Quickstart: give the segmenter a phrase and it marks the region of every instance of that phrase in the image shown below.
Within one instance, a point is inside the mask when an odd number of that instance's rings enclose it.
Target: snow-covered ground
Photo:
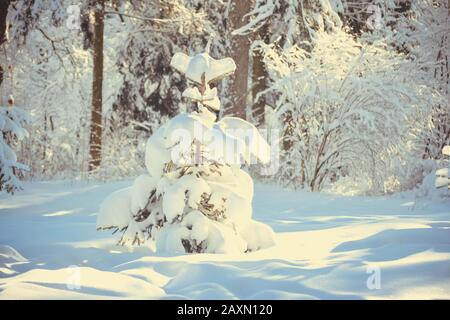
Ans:
[[[321,193],[293,192],[283,190],[278,187],[257,184],[255,189],[254,218],[270,225],[276,233],[276,246],[266,250],[240,255],[197,254],[172,256],[156,254],[145,248],[139,248],[131,252],[124,248],[115,246],[115,238],[108,232],[99,232],[94,228],[100,201],[113,191],[131,185],[131,180],[118,183],[100,184],[72,182],[43,182],[25,184],[26,190],[14,196],[0,195],[0,299],[19,298],[152,298],[229,299],[313,299],[450,298],[450,202],[415,201],[412,195],[389,197],[345,197]]]

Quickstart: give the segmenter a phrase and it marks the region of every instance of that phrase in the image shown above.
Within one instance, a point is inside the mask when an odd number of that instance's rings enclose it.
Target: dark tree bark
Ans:
[[[93,55],[93,73],[92,96],[92,114],[90,130],[90,150],[89,171],[93,171],[99,167],[101,163],[102,137],[102,95],[103,73],[103,45],[104,23],[104,4],[105,0],[98,0],[96,5],[94,7],[94,17],[95,21],[94,32]]]
[[[6,26],[7,28],[6,22],[6,18],[10,2],[10,0],[0,0],[0,47],[6,40]],[[2,67],[0,65],[0,85],[2,84],[4,77],[4,71]]]
[[[246,106],[248,90],[249,51],[250,49],[250,36],[245,36],[235,35],[231,37],[231,56],[236,63],[237,69],[235,73],[231,78],[230,82],[231,106],[229,106],[224,110],[227,114],[246,119]],[[248,13],[252,8],[255,0],[236,0],[232,2],[229,15],[230,26],[229,30],[232,31],[239,28],[248,23],[248,18],[244,18],[244,15]]]
[[[6,40],[6,27],[7,27],[6,23],[6,19],[8,11],[9,6],[10,4],[10,0],[0,0],[0,45],[4,43]]]
[[[263,96],[261,96],[257,100],[257,95],[267,89],[266,78],[267,80],[267,71],[263,60],[264,56],[263,52],[260,50],[253,50],[252,55],[252,116],[257,126],[264,125],[265,121],[265,108],[266,102]],[[263,40],[266,36],[268,31],[267,28],[267,24],[259,29],[258,34],[259,39]]]

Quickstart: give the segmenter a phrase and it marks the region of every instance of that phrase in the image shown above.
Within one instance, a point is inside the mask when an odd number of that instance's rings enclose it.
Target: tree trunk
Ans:
[[[10,2],[10,0],[1,0],[2,3],[0,7],[0,45],[2,45],[6,40],[6,19]],[[2,67],[0,65],[0,86],[3,81],[4,77],[4,71]]]
[[[236,72],[231,78],[230,83],[231,105],[225,109],[225,113],[231,115],[245,119],[246,117],[246,106],[248,90],[249,51],[250,49],[250,36],[245,36],[235,35],[231,37],[231,56],[235,61],[237,68]],[[230,27],[230,32],[243,26],[248,22],[248,17],[244,18],[245,15],[251,10],[255,0],[236,0],[232,1],[229,15]]]
[[[93,171],[99,167],[101,163],[102,135],[102,93],[103,71],[103,44],[104,22],[104,0],[98,0],[94,8],[95,11],[94,16],[95,21],[94,32],[93,55],[93,73],[92,96],[92,107],[90,133],[90,150],[89,171]]]
[[[252,55],[252,117],[255,121],[255,125],[259,126],[264,125],[265,121],[265,108],[266,102],[263,96],[257,99],[258,93],[262,92],[267,89],[266,82],[267,74],[264,62],[263,60],[264,56],[263,52],[260,50],[253,50]],[[267,26],[265,25],[259,29],[259,39],[262,40],[264,39],[267,33]]]

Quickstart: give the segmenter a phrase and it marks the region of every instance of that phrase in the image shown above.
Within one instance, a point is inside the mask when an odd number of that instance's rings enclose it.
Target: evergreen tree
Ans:
[[[196,102],[197,108],[193,112],[179,114],[156,131],[147,142],[146,153],[146,165],[148,173],[137,178],[132,187],[115,192],[105,200],[101,207],[97,222],[98,229],[115,229],[123,232],[119,244],[142,244],[148,239],[155,240],[157,250],[179,252],[239,253],[261,249],[273,244],[272,229],[251,219],[252,210],[253,182],[250,176],[240,168],[243,159],[248,164],[255,158],[267,163],[270,159],[270,149],[253,125],[239,118],[226,117],[216,123],[216,114],[220,108],[220,102],[217,96],[217,88],[210,88],[212,83],[234,72],[236,66],[231,58],[216,60],[210,57],[208,52],[190,57],[182,53],[174,54],[171,65],[194,83],[183,92],[183,96]]]
[[[16,154],[13,149],[14,142],[21,140],[28,136],[28,132],[22,127],[26,124],[30,122],[30,118],[26,112],[19,108],[14,106],[14,100],[11,96],[8,100],[9,106],[0,106],[0,187],[0,191],[4,190],[11,194],[18,190],[22,189],[22,185],[19,177],[22,171],[28,170],[28,167],[18,162]]]

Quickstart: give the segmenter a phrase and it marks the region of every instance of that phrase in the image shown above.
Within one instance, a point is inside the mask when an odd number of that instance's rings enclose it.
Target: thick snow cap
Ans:
[[[445,155],[450,156],[450,146],[444,146],[443,150],[442,151],[443,155]]]
[[[184,74],[187,78],[196,83],[199,87],[189,87],[183,92],[183,96],[210,108],[216,111],[220,110],[220,102],[217,95],[217,89],[210,87],[209,83],[223,78],[231,74],[237,69],[233,58],[215,59],[209,55],[209,51],[211,40],[210,40],[204,52],[191,57],[183,53],[175,53],[171,61],[171,66],[180,72]]]
[[[187,78],[201,85],[202,85],[202,75],[205,74],[205,80],[206,84],[223,78],[235,72],[236,66],[234,61],[232,58],[216,59],[212,58],[207,52],[195,55],[191,57],[178,51],[173,57],[171,61],[171,66],[180,72],[186,75]]]

